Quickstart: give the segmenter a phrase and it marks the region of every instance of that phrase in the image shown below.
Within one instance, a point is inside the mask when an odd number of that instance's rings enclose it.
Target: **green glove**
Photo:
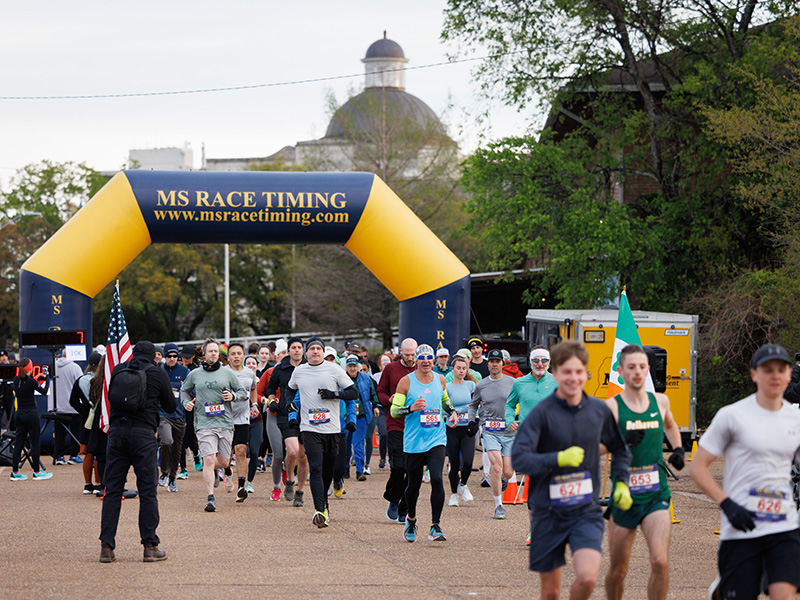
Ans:
[[[617,481],[614,490],[612,498],[615,505],[622,510],[627,510],[631,508],[632,504],[632,500],[629,488],[623,481]]]
[[[573,446],[565,450],[558,452],[557,457],[557,463],[559,467],[578,467],[583,461],[585,452],[584,449],[578,446]]]

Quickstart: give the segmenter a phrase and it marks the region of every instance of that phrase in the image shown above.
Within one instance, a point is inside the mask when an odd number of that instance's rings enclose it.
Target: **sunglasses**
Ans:
[[[427,355],[421,355],[417,357],[417,360],[433,360],[434,358],[434,356],[429,354]]]
[[[167,353],[166,358],[178,358],[178,355],[176,354],[168,354]]]
[[[549,363],[549,359],[544,359],[534,358],[530,361],[534,364],[545,364]]]

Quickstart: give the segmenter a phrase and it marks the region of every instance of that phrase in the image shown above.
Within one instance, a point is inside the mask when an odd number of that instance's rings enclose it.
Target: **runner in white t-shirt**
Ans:
[[[723,512],[718,561],[719,574],[710,591],[710,598],[756,599],[762,590],[762,578],[765,574],[770,600],[795,598],[800,580],[800,531],[798,527],[798,515],[791,491],[791,467],[800,446],[800,411],[782,398],[790,380],[793,362],[784,347],[768,344],[758,349],[753,357],[750,375],[757,388],[756,393],[719,410],[700,442],[690,469],[690,475],[700,489],[721,507]],[[708,468],[717,457],[724,457],[723,486],[717,484]]]

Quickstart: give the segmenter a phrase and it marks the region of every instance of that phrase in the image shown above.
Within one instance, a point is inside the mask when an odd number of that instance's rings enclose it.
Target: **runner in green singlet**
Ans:
[[[632,453],[629,486],[634,505],[626,512],[611,506],[609,528],[610,565],[605,582],[607,597],[611,600],[621,600],[626,572],[637,527],[641,525],[650,553],[651,573],[648,585],[648,600],[665,599],[668,587],[668,555],[671,522],[668,510],[671,496],[663,456],[664,436],[675,449],[668,461],[679,470],[685,465],[680,431],[671,413],[667,396],[646,391],[645,386],[649,370],[648,357],[638,345],[627,345],[620,353],[618,370],[626,384],[622,393],[609,400],[608,404]]]

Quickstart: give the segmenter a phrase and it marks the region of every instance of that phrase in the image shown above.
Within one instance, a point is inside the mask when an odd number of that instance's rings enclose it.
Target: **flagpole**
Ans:
[[[225,343],[229,345],[230,343],[230,284],[229,261],[229,244],[225,243],[224,246],[224,284],[225,290],[224,294],[225,298],[224,309],[224,333]]]

